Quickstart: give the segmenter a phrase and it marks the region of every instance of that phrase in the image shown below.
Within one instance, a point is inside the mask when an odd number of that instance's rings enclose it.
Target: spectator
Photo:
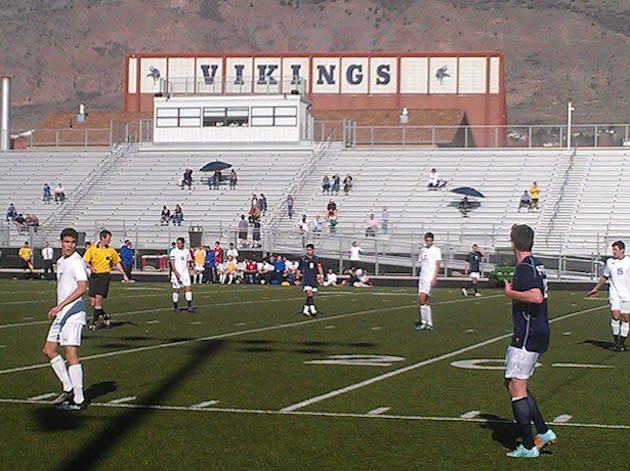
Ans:
[[[171,219],[171,213],[169,209],[168,209],[166,205],[163,205],[163,210],[162,208],[161,215],[160,223],[163,227],[163,225],[167,225],[168,226]]]
[[[35,214],[29,213],[25,216],[24,220],[25,219],[24,223],[26,227],[33,227],[35,233],[37,233],[39,228],[39,220],[38,218]]]
[[[467,213],[471,210],[472,206],[467,196],[464,196],[460,202],[459,203],[459,209],[463,216],[467,218]]]
[[[6,222],[15,222],[16,219],[18,215],[17,211],[14,205],[14,203],[10,203],[7,209],[6,216]]]
[[[220,241],[216,241],[213,249],[215,256],[215,263],[218,267],[218,265],[223,263],[224,257],[224,249],[220,246]]]
[[[255,219],[253,223],[252,238],[252,244],[254,248],[260,248],[261,246],[261,224],[259,219]]]
[[[313,224],[313,232],[316,237],[320,236],[323,229],[324,224],[319,215],[316,215],[315,220]]]
[[[518,212],[520,212],[521,208],[525,207],[526,208],[530,211],[532,207],[531,198],[529,192],[525,189],[522,195],[521,195],[518,208]]]
[[[238,177],[236,171],[233,169],[231,169],[230,173],[229,182],[229,186],[231,190],[234,190],[236,188],[238,181]]]
[[[208,245],[204,246],[205,252],[204,270],[202,282],[204,283],[215,283],[216,279],[216,272],[215,253],[213,249],[212,251]]]
[[[221,171],[217,169],[214,173],[213,176],[213,188],[218,191],[222,177],[222,175]]]
[[[238,232],[239,246],[242,248],[246,247],[248,242],[248,232],[249,226],[248,222],[245,217],[245,215],[241,215],[240,220],[238,223]]]
[[[180,205],[176,204],[172,215],[173,225],[181,226],[181,224],[184,218],[183,211]]]
[[[192,189],[192,173],[193,173],[192,169],[188,168],[187,168],[184,173],[183,178],[181,184],[181,189],[184,189],[185,185],[186,186],[190,187],[187,189]]]
[[[63,186],[60,182],[56,188],[55,187],[54,194],[54,200],[57,204],[62,203],[65,201],[65,191]]]
[[[272,263],[274,266],[274,275],[272,280],[272,284],[278,284],[282,283],[285,279],[286,263],[284,259],[278,255]]]
[[[332,182],[331,193],[333,193],[337,195],[340,189],[340,182],[341,180],[339,175],[335,173],[332,178]]]
[[[362,251],[357,241],[353,241],[351,246],[349,250],[350,254],[350,261],[360,261],[360,254]]]
[[[287,211],[287,212],[289,219],[292,219],[294,206],[294,199],[292,195],[288,195],[286,199]]]
[[[123,245],[120,248],[119,252],[123,269],[130,283],[134,283],[131,273],[134,262],[135,255],[135,251],[132,247],[130,240],[125,240]]]
[[[252,194],[250,205],[250,208],[258,208],[258,197],[256,194]]]
[[[338,223],[337,216],[336,212],[331,215],[330,214],[328,218],[329,226],[329,231],[332,233],[336,232],[336,227]]]
[[[285,257],[283,257],[285,264],[285,280],[291,285],[297,285],[297,271],[299,266],[298,262],[289,260]]]
[[[43,260],[43,277],[48,280],[55,279],[55,275],[53,267],[54,259],[54,252],[53,248],[49,246],[49,242],[45,241],[44,246],[41,251],[41,255]]]
[[[244,274],[245,284],[253,284],[257,282],[258,278],[258,268],[257,263],[253,260],[249,259],[245,259]]]
[[[239,253],[237,249],[234,247],[234,243],[229,243],[229,247],[226,253],[226,254],[229,258],[230,255],[234,258],[235,262],[238,262]]]
[[[23,215],[22,213],[19,213],[15,219],[15,224],[18,230],[26,229],[27,228],[26,224],[26,220]]]
[[[50,185],[46,182],[43,187],[42,190],[42,200],[45,204],[49,204],[52,199],[52,191]]]
[[[438,173],[435,168],[432,168],[430,174],[429,179],[427,185],[430,188],[436,188],[440,186],[439,174]]]
[[[329,217],[334,214],[336,214],[337,209],[337,205],[336,204],[332,198],[330,198],[328,203],[327,205],[327,209],[328,217]]]
[[[373,213],[371,213],[368,218],[367,225],[365,232],[365,236],[368,237],[375,237],[378,226],[378,223]]]
[[[254,221],[259,220],[261,216],[261,211],[259,207],[257,206],[253,206],[250,208],[249,217],[249,222],[253,225]]]
[[[29,245],[28,241],[25,241],[22,247],[18,251],[18,257],[22,260],[23,264],[24,272],[24,277],[28,279],[28,278],[33,279],[34,267],[32,261],[33,252]]]
[[[307,240],[308,238],[309,226],[306,215],[302,215],[302,219],[301,220],[298,224],[298,228],[301,238],[303,248],[304,247],[306,247]]]
[[[227,258],[222,275],[223,277],[222,284],[232,284],[238,277],[238,272],[237,265],[236,261],[232,255],[228,255]]]
[[[531,206],[533,210],[538,211],[539,211],[540,207],[539,208],[540,189],[538,186],[536,181],[534,181],[532,185],[529,190],[529,191],[531,198]]]
[[[327,287],[328,286],[337,286],[338,281],[338,277],[337,276],[334,272],[332,268],[329,268],[326,277],[325,281],[323,282],[323,286]]]
[[[353,182],[353,178],[352,177],[349,173],[344,179],[343,181],[344,189],[344,194],[347,196],[352,187]]]
[[[388,233],[389,225],[389,215],[388,211],[386,207],[383,207],[381,214],[381,229],[383,234],[387,234]]]
[[[267,209],[267,200],[263,193],[261,193],[258,201],[258,205],[260,209],[261,215],[263,215],[266,213]]]
[[[330,194],[330,190],[331,186],[329,177],[327,176],[329,175],[324,175],[324,176],[322,179],[322,194]]]
[[[352,286],[356,288],[368,288],[373,287],[366,273],[363,269],[359,267],[354,273],[354,280]]]

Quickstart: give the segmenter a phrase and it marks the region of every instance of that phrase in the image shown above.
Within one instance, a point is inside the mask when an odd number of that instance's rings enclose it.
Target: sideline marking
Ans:
[[[490,423],[513,424],[512,420],[478,418],[466,419],[459,417],[421,416],[410,416],[383,414],[373,415],[354,413],[340,413],[305,411],[284,412],[280,410],[245,409],[229,408],[199,408],[188,406],[153,405],[131,404],[122,404],[100,403],[92,402],[89,407],[160,410],[173,411],[185,411],[203,413],[220,413],[287,416],[325,417],[336,418],[383,419],[391,420],[420,421],[474,423]],[[630,425],[620,424],[598,424],[553,422],[555,425],[579,428],[610,429],[630,430]],[[50,406],[50,402],[18,399],[0,399],[0,404],[41,405]]]
[[[416,369],[425,366],[441,361],[496,342],[512,336],[512,332],[510,332],[472,345],[425,360],[379,375],[375,377],[334,390],[290,405],[280,409],[283,412],[292,412],[305,407],[349,392]],[[549,321],[550,324],[566,319],[597,310],[601,309],[601,307],[592,308],[567,314],[555,318]]]
[[[572,418],[572,416],[567,414],[563,414],[554,418],[552,422],[554,423],[563,424],[569,422]]]
[[[475,410],[473,410],[460,415],[460,418],[465,419],[470,419],[478,417],[481,412],[482,411]]]
[[[33,401],[37,401],[47,399],[56,396],[57,394],[53,392],[48,392],[50,393],[47,393],[32,397],[28,398],[29,400]]]
[[[376,408],[368,412],[367,415],[373,416],[382,414],[390,410],[392,408],[390,407],[378,407],[380,408]]]
[[[81,356],[81,361],[104,358],[130,353],[134,353],[179,346],[197,342],[216,340],[254,333],[258,333],[288,328],[302,327],[308,325],[339,319],[344,319],[366,314],[386,312],[394,310],[409,309],[417,306],[417,303],[411,304],[353,312],[338,315],[312,319],[305,321],[301,319],[292,322],[226,333],[191,339],[121,350],[104,353],[85,356]],[[0,375],[50,367],[50,362],[0,370]],[[457,299],[446,301],[433,303],[433,305],[444,304],[449,304],[468,301],[465,299]],[[596,310],[606,306],[601,306],[590,310]],[[491,295],[483,299],[492,299]],[[503,296],[502,294],[494,297]]]
[[[588,364],[566,363],[552,363],[552,367],[576,368],[585,368],[606,369],[610,369],[615,367],[611,365]]]
[[[196,409],[201,408],[205,408],[209,406],[218,404],[220,402],[217,400],[209,400],[211,401],[206,401],[190,406],[191,408]]]
[[[368,366],[389,367],[394,362],[404,361],[405,359],[401,357],[389,355],[369,354],[336,354],[334,355],[330,355],[326,358],[328,359],[304,361],[304,364],[317,365],[333,365],[356,366]]]
[[[136,396],[126,396],[128,397],[124,397],[112,400],[105,404],[120,404],[132,401],[136,399]]]

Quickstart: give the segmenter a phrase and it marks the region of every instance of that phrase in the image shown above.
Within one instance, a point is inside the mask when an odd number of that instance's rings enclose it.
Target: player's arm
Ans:
[[[127,276],[121,263],[119,262],[115,264],[115,267],[121,274],[125,283],[128,283],[129,280]]]
[[[431,282],[431,286],[433,287],[436,286],[438,277],[440,270],[441,264],[441,260],[437,260],[435,264],[435,268],[433,277]]]
[[[320,262],[319,264],[318,262],[317,267],[318,272],[317,279],[318,283],[322,283],[324,279],[324,275],[323,268]]]
[[[469,263],[466,259],[464,262],[464,274],[468,274],[469,267]]]
[[[598,280],[591,290],[587,293],[587,296],[590,297],[595,296],[599,290],[600,289],[601,289],[606,282],[607,278],[606,277],[602,275]]]
[[[67,305],[80,298],[87,290],[88,283],[87,280],[77,280],[77,286],[74,291],[69,294],[66,298],[61,301],[55,306],[50,309],[48,313],[48,318],[52,319],[56,317],[59,312]]]
[[[180,280],[180,275],[176,268],[173,258],[169,258],[170,269],[175,276],[177,280]]]
[[[504,282],[505,286],[504,291],[506,296],[514,300],[526,303],[533,304],[539,304],[543,302],[544,298],[543,293],[540,288],[532,288],[526,291],[517,291],[512,289],[512,283],[506,279]]]

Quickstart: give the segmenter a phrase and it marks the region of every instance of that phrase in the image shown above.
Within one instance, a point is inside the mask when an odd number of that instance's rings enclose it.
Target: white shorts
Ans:
[[[428,278],[420,277],[418,283],[418,293],[424,293],[428,295],[430,294],[431,290],[431,288],[432,278]]]
[[[187,272],[185,273],[180,275],[180,279],[178,280],[173,273],[171,276],[171,280],[172,288],[175,289],[179,289],[191,286],[191,282],[189,273]]]
[[[527,351],[525,348],[517,348],[512,346],[508,346],[505,359],[505,378],[509,379],[514,378],[524,380],[528,379],[534,372],[540,353]]]
[[[624,314],[629,314],[630,312],[630,301],[619,300],[615,300],[611,299],[609,300],[611,312],[612,311],[619,311]]]
[[[198,272],[203,272],[205,271],[205,267],[202,265],[195,265],[194,268],[195,271]]]
[[[468,276],[469,276],[470,279],[479,280],[481,275],[480,276],[480,272],[470,272]]]
[[[309,285],[304,285],[303,287],[303,291],[309,291],[309,290],[313,292],[317,292],[318,291],[317,287],[313,287]]]
[[[87,313],[83,312],[82,316],[78,314],[72,316],[79,318],[62,324],[56,317],[51,325],[48,332],[47,341],[57,343],[61,346],[81,346],[81,336],[83,327],[86,323],[87,317]]]

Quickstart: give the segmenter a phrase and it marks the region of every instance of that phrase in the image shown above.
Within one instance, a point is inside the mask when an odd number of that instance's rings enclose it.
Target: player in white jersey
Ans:
[[[60,239],[62,257],[57,262],[57,304],[48,311],[48,318],[53,319],[42,351],[50,361],[51,367],[62,384],[62,392],[52,403],[61,409],[70,410],[82,410],[88,405],[83,392],[83,372],[78,355],[83,327],[87,324],[87,306],[82,296],[87,291],[88,283],[88,275],[86,265],[82,258],[76,251],[78,232],[72,228],[66,228],[61,232]],[[64,350],[66,361],[57,351],[58,346],[62,346]]]
[[[169,252],[169,258],[171,269],[171,275],[173,310],[179,312],[178,304],[180,288],[184,288],[185,292],[185,297],[187,304],[187,312],[194,312],[192,305],[192,290],[189,270],[192,264],[192,258],[189,250],[184,248],[185,242],[184,237],[179,237],[176,241],[176,247]]]
[[[617,241],[612,244],[612,250],[613,256],[606,261],[606,264],[602,275],[588,294],[589,297],[595,296],[600,288],[609,280],[609,300],[611,312],[611,326],[614,343],[613,349],[617,351],[625,351],[625,342],[630,330],[630,257],[625,256],[625,244],[621,241]]]
[[[436,285],[442,258],[440,249],[433,245],[434,237],[431,232],[427,232],[424,237],[425,246],[421,248],[419,257],[420,267],[420,272],[418,286],[418,296],[420,307],[420,320],[415,323],[416,330],[433,330],[432,314],[429,300],[431,289]]]

